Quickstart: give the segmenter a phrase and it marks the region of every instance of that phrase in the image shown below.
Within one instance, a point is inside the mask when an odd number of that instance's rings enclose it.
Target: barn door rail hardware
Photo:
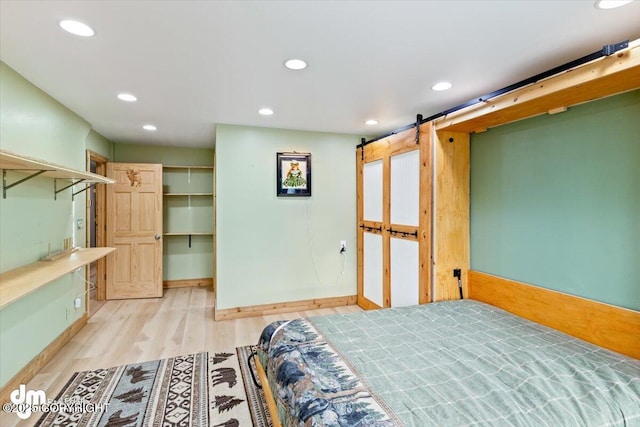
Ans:
[[[417,114],[415,126],[416,131],[415,142],[418,145],[420,142],[420,126],[422,122],[423,118],[424,117],[420,114]]]
[[[485,95],[473,99],[446,110],[423,119],[420,124],[429,122],[457,111],[479,103],[483,103],[493,98],[515,90],[572,69],[603,57],[610,56],[621,50],[629,47],[629,40],[625,40],[614,44],[604,45],[600,50],[548,70]],[[360,144],[357,147],[363,147],[369,144],[396,134],[414,127],[414,124],[410,124]]]
[[[398,235],[402,235],[400,236],[405,237],[414,236],[416,239],[418,236],[418,232],[417,230],[413,232],[407,232],[396,230],[395,230],[392,228],[388,228],[387,231],[388,232],[391,234]]]
[[[47,172],[47,170],[38,170],[22,179],[16,181],[10,184],[7,184],[7,180],[6,175],[7,170],[3,168],[3,199],[6,199],[6,194],[7,190],[27,181],[43,173]]]
[[[358,226],[365,231],[371,232],[375,232],[376,231],[380,233],[382,232],[382,226],[380,226],[376,228],[363,225]]]

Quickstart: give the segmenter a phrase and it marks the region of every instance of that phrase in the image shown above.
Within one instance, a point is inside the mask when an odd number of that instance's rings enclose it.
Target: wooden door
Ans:
[[[358,172],[358,304],[365,309],[385,307],[396,307],[431,302],[431,279],[430,274],[431,252],[431,137],[432,129],[430,124],[423,124],[417,134],[416,128],[370,143],[357,151]]]
[[[116,248],[115,253],[107,256],[107,278],[106,295],[107,299],[119,299],[159,297],[163,296],[162,268],[162,254],[163,248],[162,239],[162,164],[107,163],[107,176],[116,180],[115,184],[107,186],[107,246]]]

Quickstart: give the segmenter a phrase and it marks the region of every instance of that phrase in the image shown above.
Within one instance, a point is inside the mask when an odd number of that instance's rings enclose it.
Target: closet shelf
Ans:
[[[167,232],[162,234],[165,236],[211,236],[214,234],[211,232]]]
[[[164,236],[188,236],[188,247],[191,248],[192,246],[192,237],[195,236],[213,236],[213,232],[167,232],[169,233],[164,233]]]
[[[211,169],[211,170],[215,167],[211,166],[190,166],[170,165],[163,165],[163,169]]]
[[[0,274],[0,309],[17,300],[18,300],[68,273],[102,258],[115,250],[115,248],[109,247],[102,247],[98,248],[82,248],[68,255],[52,261],[40,261]]]
[[[6,194],[7,190],[39,175],[49,177],[55,180],[62,179],[71,181],[71,183],[58,190],[56,182],[54,188],[54,196],[61,191],[80,183],[93,183],[114,184],[115,180],[91,173],[73,169],[38,159],[22,156],[2,150],[0,150],[0,167],[3,171],[3,198],[6,198]],[[6,174],[7,171],[12,171],[29,174],[27,176],[8,185]]]
[[[167,196],[213,196],[213,192],[204,192],[200,193],[196,192],[192,193],[180,192],[176,192],[174,193],[165,193],[162,195]]]

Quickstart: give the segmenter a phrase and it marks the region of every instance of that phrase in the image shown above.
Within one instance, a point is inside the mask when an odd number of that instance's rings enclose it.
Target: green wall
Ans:
[[[165,165],[179,165],[208,166],[213,165],[214,157],[214,150],[207,148],[192,148],[154,145],[128,144],[117,143],[114,148],[114,161],[119,162],[159,163]]]
[[[76,169],[85,170],[85,146],[95,143],[108,150],[109,141],[92,131],[88,123],[29,82],[7,65],[0,62],[0,148],[18,154],[42,159]],[[73,237],[75,245],[85,246],[85,229],[77,230],[76,219],[85,218],[85,193],[80,194],[72,203],[70,190],[63,191],[53,200],[53,179],[38,177],[8,190],[7,199],[0,199],[0,272],[4,272],[36,261],[47,253],[50,244],[52,251],[62,249],[64,237]],[[63,277],[0,310],[0,386],[5,384],[25,365],[85,312],[85,308],[73,309],[73,299],[84,294],[84,270]],[[9,171],[7,181],[12,182],[25,176]]]
[[[628,93],[570,108],[567,112],[550,116],[542,116],[506,125],[472,136],[471,155],[471,268],[477,270],[640,311],[640,90]]]
[[[356,180],[355,147],[359,141],[357,136],[225,125],[218,125],[216,133],[217,259],[217,305],[219,309],[356,294]],[[312,153],[312,198],[276,198],[276,152],[308,152]],[[340,240],[346,240],[348,247],[347,257],[343,258],[338,252]],[[344,273],[338,279],[344,263]]]
[[[110,160],[114,158],[114,144],[109,140],[98,133],[92,129],[86,139],[86,149],[94,152]]]
[[[163,280],[170,281],[213,277],[213,238],[209,235],[192,237],[192,244],[189,248],[187,236],[163,236]],[[212,166],[214,161],[214,150],[205,148],[193,148],[130,144],[115,144],[114,151],[115,162],[146,163],[157,163],[165,165],[194,166]],[[185,197],[165,197],[163,201],[163,213],[164,231],[175,231],[194,230],[211,232],[213,225],[213,199],[209,197],[192,197],[190,201]],[[190,183],[186,182],[187,170],[168,169],[163,172],[163,186],[165,192],[213,192],[213,180],[211,171],[192,169]]]
[[[5,64],[0,62],[0,100],[2,104],[1,116],[2,124],[0,131],[2,149],[18,153],[22,155],[34,157],[70,167],[85,169],[85,140],[90,131],[90,127],[88,123],[25,79],[19,74]]]

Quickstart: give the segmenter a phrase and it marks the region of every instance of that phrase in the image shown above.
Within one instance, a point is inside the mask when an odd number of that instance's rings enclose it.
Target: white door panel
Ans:
[[[363,291],[364,297],[378,305],[383,307],[383,243],[382,236],[375,234],[364,232],[363,264]]]
[[[419,246],[417,241],[394,238],[391,238],[390,242],[391,296],[391,307],[398,307],[416,305],[419,303]]]
[[[382,159],[374,162],[363,164],[363,219],[369,221],[383,222],[383,164]]]
[[[420,150],[416,150],[397,155],[391,157],[391,184],[391,192],[390,196],[391,206],[391,224],[419,226],[420,178]]]

